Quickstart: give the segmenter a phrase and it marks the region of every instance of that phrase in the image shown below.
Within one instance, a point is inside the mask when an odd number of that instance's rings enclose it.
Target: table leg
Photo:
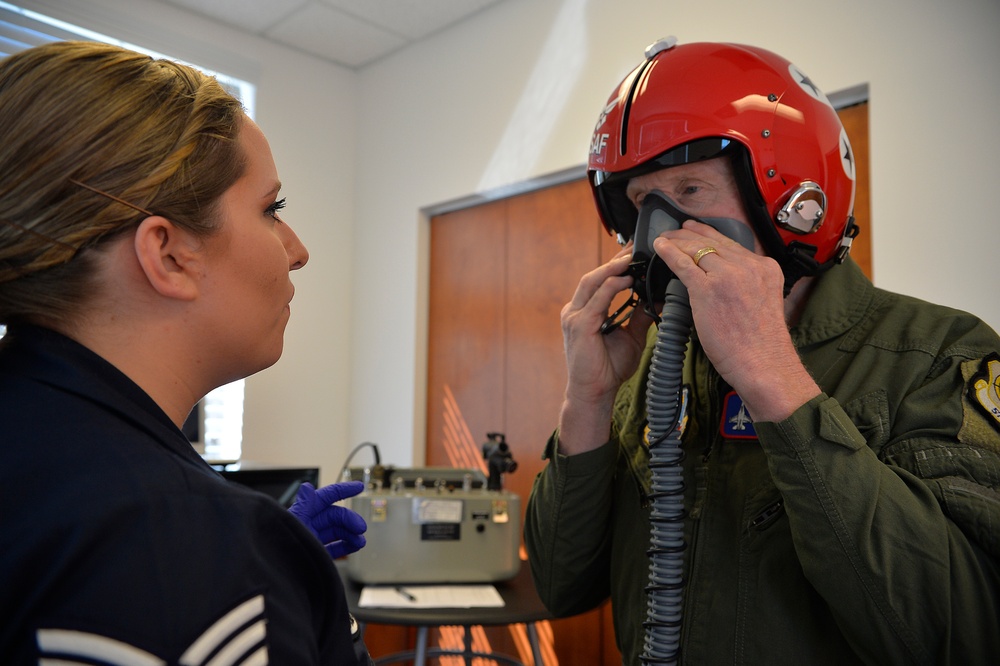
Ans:
[[[531,646],[535,666],[544,666],[539,644],[537,628],[534,622],[526,623],[526,628],[529,638],[529,642]]]
[[[419,626],[417,633],[417,643],[415,657],[414,666],[425,666],[427,648],[428,634],[428,626]]]

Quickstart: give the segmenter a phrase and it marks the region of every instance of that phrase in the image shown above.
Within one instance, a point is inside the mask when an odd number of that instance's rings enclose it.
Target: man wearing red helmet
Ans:
[[[849,141],[827,98],[796,66],[766,50],[734,44],[687,44],[664,40],[648,48],[646,60],[625,78],[602,111],[591,144],[589,177],[602,222],[626,246],[613,260],[584,276],[562,317],[569,376],[558,428],[545,449],[549,463],[537,479],[528,506],[524,535],[539,594],[557,616],[579,613],[612,599],[618,645],[625,663],[758,664],[995,664],[1000,651],[1000,418],[1000,338],[986,324],[968,314],[876,289],[847,256],[853,236],[854,163]],[[676,392],[662,400],[657,363],[680,340]],[[632,315],[607,317],[614,297],[632,288]],[[684,285],[655,288],[658,261]],[[686,337],[666,329],[688,316],[694,335],[684,355]],[[654,413],[669,402],[668,432],[659,432]],[[684,504],[673,516],[659,512],[665,497]],[[678,455],[662,463],[659,448],[675,440]],[[738,228],[753,230],[738,241]],[[657,569],[660,559],[676,569]]]

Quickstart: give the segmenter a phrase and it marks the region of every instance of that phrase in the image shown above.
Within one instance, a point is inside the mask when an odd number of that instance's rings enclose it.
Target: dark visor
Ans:
[[[590,175],[604,224],[610,232],[620,234],[627,242],[634,233],[638,211],[628,200],[625,192],[629,181],[633,178],[666,168],[711,159],[728,153],[733,143],[731,139],[715,137],[693,141],[668,150],[656,157],[642,164],[625,171],[615,173],[595,170]]]

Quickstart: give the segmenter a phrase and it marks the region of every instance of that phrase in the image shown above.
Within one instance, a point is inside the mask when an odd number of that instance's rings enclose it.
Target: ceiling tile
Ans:
[[[419,39],[461,20],[495,3],[499,0],[320,0],[326,4],[352,15],[412,39]]]
[[[311,3],[284,19],[265,32],[266,37],[300,50],[315,54],[350,67],[359,67],[404,46],[408,41],[398,35],[325,5]]]
[[[240,29],[351,68],[359,68],[461,21],[502,0],[152,0],[173,5]]]
[[[306,5],[311,0],[166,0],[171,4],[182,7],[256,34],[260,34],[281,19]]]

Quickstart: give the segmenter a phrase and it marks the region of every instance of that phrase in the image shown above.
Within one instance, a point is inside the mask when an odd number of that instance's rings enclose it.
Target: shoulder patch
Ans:
[[[970,378],[968,391],[971,402],[981,408],[988,417],[993,426],[1000,430],[1000,354],[994,352],[981,361],[979,372]]]

